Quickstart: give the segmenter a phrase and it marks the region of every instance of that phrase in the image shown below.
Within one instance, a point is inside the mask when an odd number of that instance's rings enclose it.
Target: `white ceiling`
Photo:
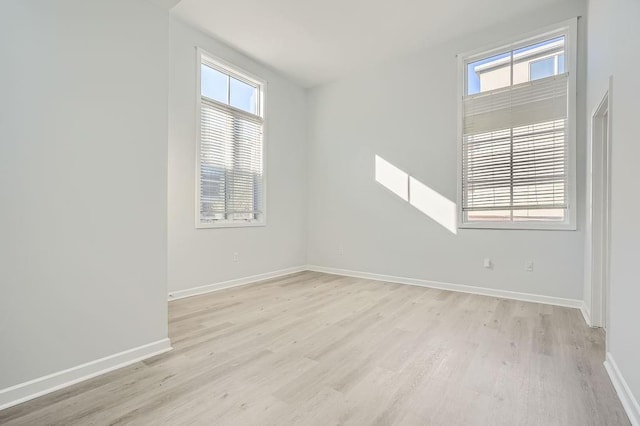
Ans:
[[[335,79],[342,75],[431,44],[477,29],[485,28],[513,16],[524,14],[547,3],[561,2],[561,0],[356,0],[183,0],[172,10],[175,16],[254,58],[286,74],[305,87],[315,86]]]

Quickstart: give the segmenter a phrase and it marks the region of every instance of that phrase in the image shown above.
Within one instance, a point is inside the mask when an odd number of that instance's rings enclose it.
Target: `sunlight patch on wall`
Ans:
[[[429,217],[453,234],[457,234],[457,207],[455,203],[450,200],[394,165],[388,162],[376,154],[375,159],[375,177],[376,181]]]
[[[376,181],[406,201],[409,199],[408,174],[385,160],[377,155],[375,157],[375,177]]]
[[[457,234],[457,211],[456,204],[424,184],[413,177],[409,177],[409,200],[410,204],[454,234]]]

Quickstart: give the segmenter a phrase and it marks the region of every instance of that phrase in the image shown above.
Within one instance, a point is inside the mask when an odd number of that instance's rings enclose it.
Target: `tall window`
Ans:
[[[199,50],[199,127],[197,169],[197,208],[196,227],[248,226],[264,224],[265,212],[263,162],[263,127],[264,83],[235,68],[221,62]]]
[[[462,57],[464,84],[461,108],[462,112],[460,208],[460,227],[539,229],[575,229],[574,124],[575,114],[575,52],[572,46],[575,22],[565,27],[496,49]]]

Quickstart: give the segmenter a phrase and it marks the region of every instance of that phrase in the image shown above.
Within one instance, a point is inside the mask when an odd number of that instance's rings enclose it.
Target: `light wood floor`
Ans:
[[[626,425],[630,424],[603,368],[603,332],[586,327],[578,310],[308,272],[170,303],[170,334],[174,351],[0,412],[0,423],[28,425],[52,424],[69,425],[117,424],[316,425],[344,424],[365,425]]]

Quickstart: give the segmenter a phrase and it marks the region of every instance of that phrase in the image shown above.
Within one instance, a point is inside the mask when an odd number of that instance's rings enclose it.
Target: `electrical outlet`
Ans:
[[[344,255],[344,248],[343,246],[339,246],[337,251],[338,255]]]
[[[489,258],[485,258],[484,261],[483,266],[484,264],[484,268],[488,269],[492,269],[493,265],[491,259]]]
[[[234,252],[233,255],[233,259],[232,257],[233,262],[238,262],[239,260],[239,254],[238,252]]]
[[[526,261],[525,264],[525,271],[528,272],[533,272],[533,270],[534,266],[533,261]]]

